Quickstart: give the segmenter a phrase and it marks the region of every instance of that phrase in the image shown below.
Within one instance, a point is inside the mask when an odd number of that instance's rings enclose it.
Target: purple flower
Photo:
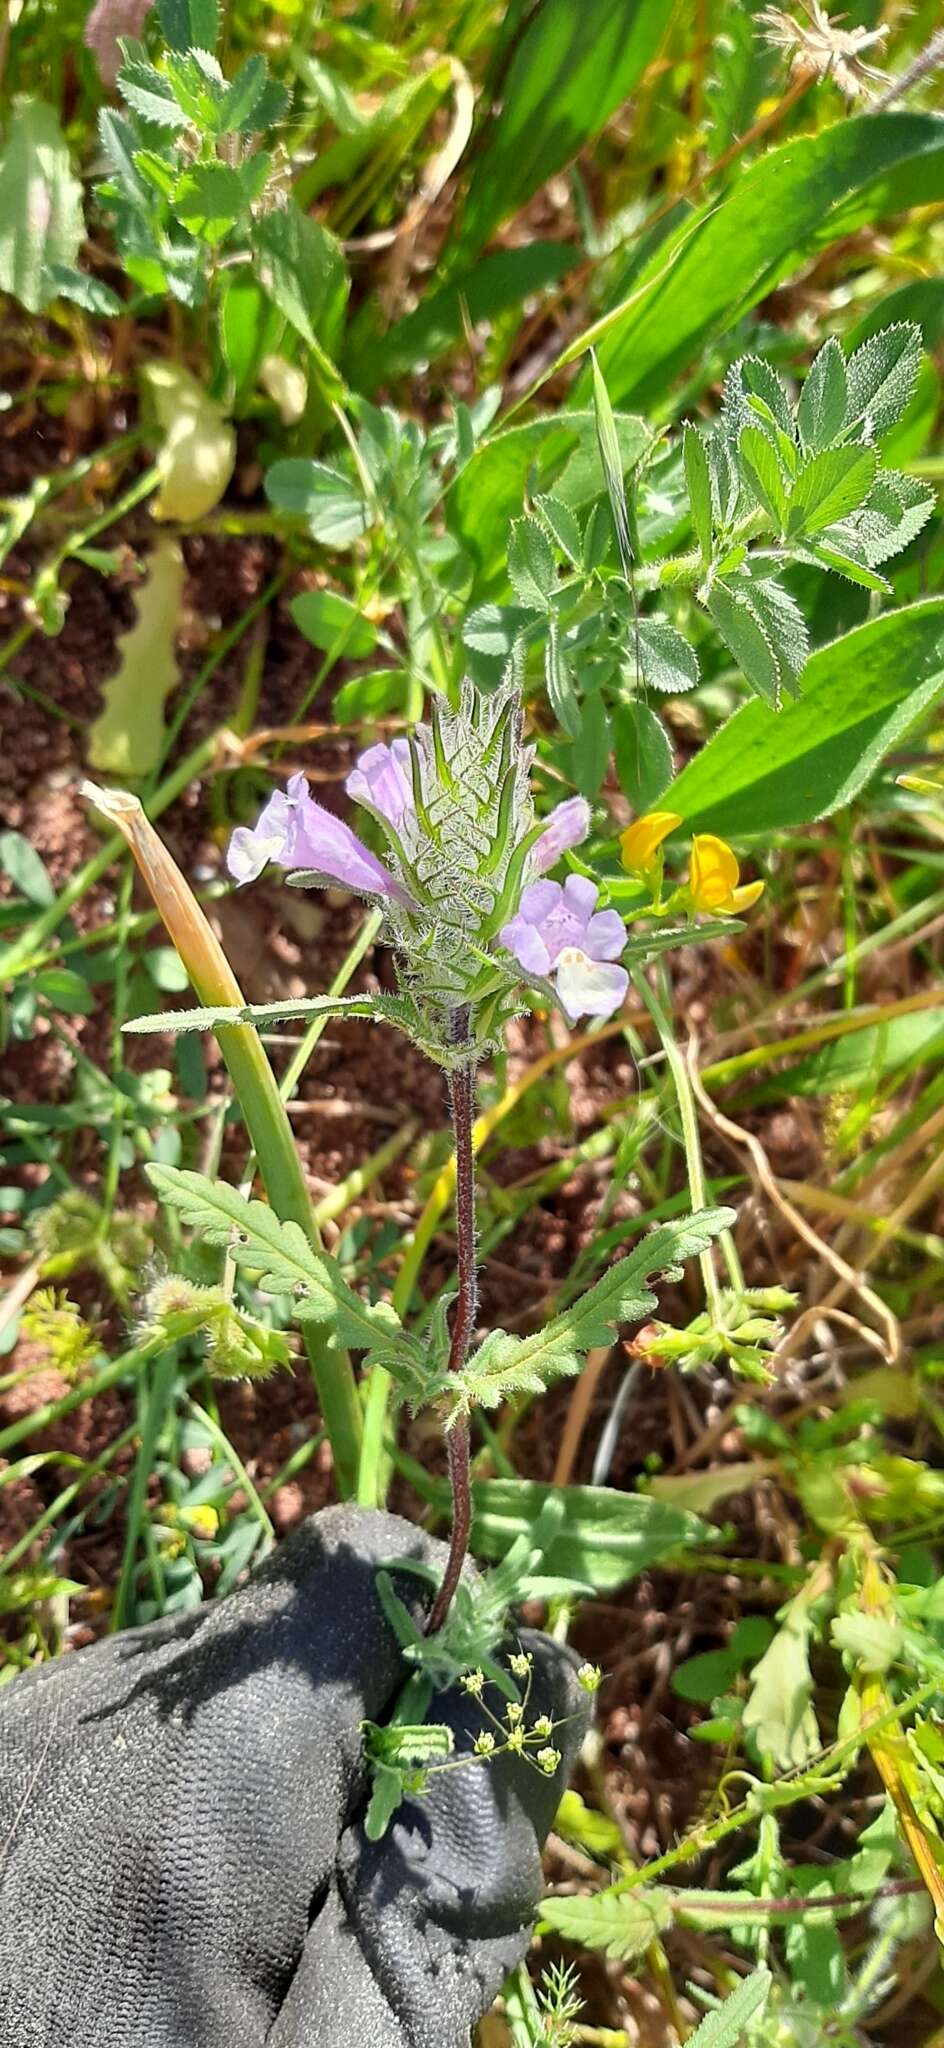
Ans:
[[[499,937],[529,977],[554,978],[558,997],[571,1023],[583,1015],[607,1017],[620,1007],[628,988],[627,970],[615,964],[626,942],[625,926],[615,911],[595,911],[599,888],[589,879],[572,874],[563,885],[544,879],[524,889],[517,914],[501,930]]]
[[[286,869],[315,869],[327,879],[363,895],[388,897],[409,905],[412,900],[403,886],[344,823],[312,798],[304,775],[299,773],[289,779],[286,791],[274,791],[253,828],[239,827],[232,834],[226,858],[229,872],[240,885],[254,880],[273,859]]]
[[[590,807],[584,798],[578,796],[561,802],[551,813],[544,832],[533,848],[532,860],[535,871],[541,875],[554,865],[562,853],[581,842],[587,835],[590,825]]]
[[[356,801],[371,804],[396,830],[406,812],[414,810],[409,741],[399,736],[389,746],[380,742],[369,748],[359,756],[345,783],[346,790]]]

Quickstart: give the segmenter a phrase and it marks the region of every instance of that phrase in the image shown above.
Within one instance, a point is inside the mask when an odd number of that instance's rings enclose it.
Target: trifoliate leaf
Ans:
[[[856,425],[868,441],[879,439],[897,423],[913,395],[921,362],[922,343],[920,329],[913,323],[900,323],[876,333],[854,351],[847,364],[848,394],[846,429]]]
[[[781,685],[781,668],[768,633],[758,618],[751,602],[751,587],[746,578],[731,585],[719,579],[714,584],[708,598],[708,609],[722,638],[745,677],[761,698],[776,706]]]
[[[844,425],[848,406],[848,389],[845,360],[840,343],[835,337],[830,337],[813,361],[803,386],[797,410],[797,423],[802,444],[808,453],[816,453],[828,447],[836,440]]]
[[[184,585],[184,566],[178,542],[164,534],[158,538],[149,562],[147,578],[138,592],[136,622],[118,641],[119,669],[103,684],[103,707],[89,730],[87,758],[90,768],[132,780],[148,775],[160,759],[164,736],[163,705],[180,680],[176,648]]]
[[[176,219],[202,241],[214,246],[222,241],[246,208],[246,197],[243,180],[239,169],[218,162],[195,165],[180,181],[175,190],[172,207]]]
[[[312,539],[335,548],[348,547],[367,530],[374,518],[360,486],[340,471],[322,463],[300,458],[290,458],[275,463],[267,472],[264,487],[270,503],[278,509],[305,519]]]

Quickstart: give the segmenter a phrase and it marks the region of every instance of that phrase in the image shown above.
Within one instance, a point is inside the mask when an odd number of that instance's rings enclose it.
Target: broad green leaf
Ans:
[[[301,593],[291,601],[290,609],[293,620],[305,637],[318,648],[328,650],[341,643],[346,658],[355,659],[370,654],[378,644],[376,627],[342,594],[326,589]]]
[[[542,1570],[592,1585],[597,1593],[610,1591],[687,1546],[695,1546],[710,1541],[711,1527],[693,1515],[643,1496],[597,1486],[555,1486],[527,1480],[495,1479],[474,1482],[473,1548],[480,1557],[502,1559],[518,1536],[530,1532],[549,1498],[563,1503],[564,1518],[546,1553]],[[440,1480],[429,1482],[430,1497],[446,1499],[449,1493]]]
[[[410,681],[405,669],[389,666],[356,676],[341,686],[333,698],[332,712],[335,722],[340,725],[356,725],[392,715],[404,717],[409,700]]]
[[[812,1706],[813,1682],[809,1660],[811,1626],[806,1609],[795,1599],[787,1610],[784,1621],[753,1670],[751,1688],[743,1713],[743,1727],[753,1734],[761,1755],[770,1755],[779,1769],[803,1768],[815,1756],[821,1745],[819,1730]]]
[[[13,829],[0,832],[0,866],[18,892],[30,903],[39,908],[46,908],[54,901],[55,891],[50,877],[42,860],[27,838]]]
[[[215,48],[219,33],[219,13],[218,0],[158,0],[158,13],[163,37],[172,50],[183,52],[196,48],[211,51]]]
[[[185,368],[169,360],[145,362],[139,373],[163,439],[158,459],[162,482],[152,507],[155,518],[187,522],[200,519],[216,506],[231,480],[236,458],[236,434],[223,409]]]
[[[492,594],[505,579],[508,529],[521,513],[525,496],[548,490],[576,513],[602,496],[603,488],[594,412],[589,410],[542,418],[492,434],[477,450],[463,470],[447,500],[448,523],[472,559],[476,572],[472,603]],[[645,422],[633,416],[615,416],[623,473],[638,461],[651,436]]]
[[[714,160],[743,136],[751,126],[761,103],[769,91],[777,56],[758,28],[757,16],[760,11],[760,0],[746,0],[746,4],[725,8],[719,18],[710,55],[706,97],[710,115],[709,153]]]
[[[674,694],[687,691],[697,686],[699,679],[699,665],[694,649],[679,631],[663,618],[648,615],[640,618],[636,629],[643,682],[661,694]]]
[[[610,717],[616,767],[620,787],[635,812],[642,813],[649,809],[671,775],[672,749],[664,726],[651,707],[640,701],[618,701],[611,709]]]
[[[204,1243],[226,1247],[235,1264],[258,1274],[260,1284],[269,1291],[292,1295],[298,1319],[329,1324],[341,1344],[369,1350],[396,1335],[400,1326],[397,1314],[388,1304],[366,1304],[349,1286],[335,1261],[322,1250],[316,1251],[298,1223],[280,1222],[267,1203],[248,1200],[235,1189],[194,1172],[161,1165],[151,1165],[145,1170],[161,1199],[179,1211],[185,1224],[195,1230]]]
[[[875,481],[878,459],[874,450],[854,447],[840,447],[821,450],[803,466],[789,495],[788,530],[791,536],[817,533],[840,521],[864,503]]]
[[[580,719],[579,732],[568,750],[571,777],[580,793],[592,802],[599,792],[606,774],[611,751],[611,737],[608,711],[601,692],[597,692],[582,699],[579,707]]]
[[[305,519],[313,539],[333,548],[349,546],[363,534],[372,522],[373,515],[359,486],[341,472],[325,464],[300,458],[291,458],[274,463],[265,476],[266,495],[276,508]]]
[[[97,316],[114,317],[122,313],[125,307],[119,296],[100,280],[63,263],[52,262],[47,265],[46,277],[51,296],[65,298]]]
[[[797,412],[797,424],[803,446],[811,454],[829,447],[837,438],[845,423],[848,399],[846,368],[842,347],[836,337],[830,337],[812,363],[801,392]]]
[[[842,235],[915,206],[930,205],[944,197],[944,126],[937,115],[895,112],[835,123],[816,136],[792,137],[745,169],[720,203],[713,194],[694,216],[687,215],[674,234],[681,247],[674,263],[665,265],[672,243],[662,242],[639,274],[626,270],[613,279],[612,300],[617,305],[630,289],[651,288],[598,345],[613,404],[648,404],[661,396],[713,338],[724,333],[782,279]],[[577,403],[585,402],[588,378],[578,385]]]
[[[513,591],[519,602],[527,608],[538,611],[547,611],[549,597],[558,583],[552,548],[543,527],[533,517],[515,520],[512,526],[508,552],[508,572]]]
[[[96,997],[87,980],[73,970],[63,967],[54,966],[37,972],[33,986],[56,1009],[65,1014],[88,1015],[93,1014],[99,1006]]]
[[[457,1380],[457,1390],[461,1388],[461,1406],[494,1407],[512,1391],[539,1392],[555,1378],[579,1371],[587,1350],[611,1343],[617,1324],[641,1320],[656,1308],[656,1299],[648,1284],[651,1275],[678,1274],[681,1262],[706,1250],[718,1233],[734,1220],[734,1212],[727,1209],[701,1211],[686,1219],[662,1225],[644,1237],[631,1253],[614,1264],[585,1295],[531,1336],[521,1339],[502,1331],[491,1331]]]
[[[935,598],[874,619],[812,654],[799,683],[799,698],[777,714],[760,703],[745,704],[708,742],[665,792],[665,807],[678,811],[691,828],[737,838],[823,818],[847,804],[867,783],[887,750],[944,696],[944,598]]]
[[[49,273],[49,266],[63,265],[73,272],[85,233],[81,185],[72,172],[69,153],[54,109],[41,99],[23,98],[15,102],[0,163],[0,290],[8,293],[30,312],[39,313],[58,293]]]
[[[200,239],[214,245],[222,241],[244,210],[246,203],[242,178],[239,170],[221,163],[197,165],[181,179],[176,189],[172,209],[176,218]]]
[[[658,48],[672,13],[671,0],[543,0],[519,35],[501,85],[499,112],[485,128],[459,231],[459,249],[465,252],[483,247],[496,228],[599,133],[613,111],[626,100]]]
[[[310,347],[333,352],[339,341],[349,286],[347,266],[339,243],[328,230],[291,203],[267,213],[254,223],[253,240],[257,276],[281,312]]]
[[[238,269],[226,273],[221,281],[220,294],[219,332],[223,356],[234,381],[234,407],[238,408],[250,395],[257,381],[263,361],[273,352],[284,329],[282,316],[258,283],[246,270]]]
[[[146,776],[159,762],[164,739],[163,705],[180,680],[175,640],[181,617],[185,570],[178,542],[166,535],[159,536],[148,566],[148,575],[137,596],[137,620],[118,641],[119,668],[103,685],[103,707],[89,729],[87,759],[92,769],[132,780]]]
[[[870,440],[879,439],[895,425],[911,399],[917,379],[921,360],[921,331],[910,322],[884,328],[863,343],[854,351],[847,364],[848,402],[846,426],[859,425],[865,429]]]
[[[781,1100],[790,1095],[823,1096],[838,1092],[859,1094],[898,1069],[940,1055],[944,1038],[944,1003],[941,1007],[888,1018],[887,1022],[871,1023],[849,1032],[805,1058],[785,1067],[776,1077],[750,1091],[751,1101]]]
[[[753,1972],[721,2006],[707,2014],[688,2042],[688,2048],[743,2048],[747,2023],[765,2009],[773,1980],[770,1970],[764,1965]]]
[[[640,1886],[622,1891],[611,1889],[597,1893],[545,1898],[540,1908],[540,1919],[566,1940],[577,1943],[581,1947],[602,1952],[613,1959],[632,1963],[641,1959],[654,1941],[672,1925],[673,1911],[668,1899],[657,1887],[644,1888]]]
[[[686,424],[683,437],[684,462],[694,531],[703,560],[707,563],[711,560],[713,523],[711,483],[707,456],[702,438],[695,427]]]
[[[508,311],[555,283],[574,267],[577,252],[569,243],[537,242],[514,248],[488,253],[468,272],[425,294],[417,308],[384,333],[379,331],[380,314],[375,295],[359,313],[344,354],[343,368],[356,388],[368,396],[377,388],[420,364],[435,361],[454,346],[463,345],[469,327],[493,327]]]

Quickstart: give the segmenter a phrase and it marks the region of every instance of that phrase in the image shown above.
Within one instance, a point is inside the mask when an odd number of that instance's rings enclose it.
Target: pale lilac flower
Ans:
[[[344,785],[348,794],[359,802],[368,803],[397,829],[405,813],[414,810],[409,741],[399,736],[389,746],[378,742],[359,756]]]
[[[97,0],[86,22],[83,41],[96,57],[102,79],[109,85],[114,84],[122,59],[118,38],[138,38],[153,0]]]
[[[534,883],[524,890],[517,914],[500,930],[500,939],[529,976],[554,979],[558,996],[571,1023],[584,1015],[609,1016],[623,1003],[628,987],[627,971],[616,963],[626,941],[625,926],[615,911],[596,912],[599,888],[587,878],[572,874],[563,885],[545,880]]]
[[[255,880],[270,860],[276,861],[285,869],[314,869],[329,880],[364,895],[389,897],[408,905],[412,900],[404,887],[362,843],[347,824],[312,799],[305,776],[299,772],[288,781],[286,792],[274,791],[253,828],[239,827],[232,834],[226,858],[228,871],[240,885]]]
[[[587,835],[590,825],[590,806],[583,797],[577,796],[559,803],[551,813],[544,832],[533,848],[532,861],[535,872],[542,874],[552,867],[563,853],[583,840]]]

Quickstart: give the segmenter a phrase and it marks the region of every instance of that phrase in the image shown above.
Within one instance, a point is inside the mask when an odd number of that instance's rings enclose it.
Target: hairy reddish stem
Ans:
[[[455,1374],[464,1368],[474,1331],[476,1311],[476,1236],[473,1131],[475,1108],[475,1063],[472,1059],[455,1070],[450,1080],[450,1101],[456,1157],[455,1209],[457,1240],[458,1294],[451,1334],[448,1370]],[[433,1634],[443,1626],[458,1584],[469,1545],[472,1515],[470,1472],[470,1434],[467,1419],[459,1418],[447,1434],[447,1451],[453,1502],[451,1540],[445,1573],[427,1620],[426,1634]],[[465,1006],[452,1014],[452,1040],[458,1047],[469,1040],[470,1012]]]

